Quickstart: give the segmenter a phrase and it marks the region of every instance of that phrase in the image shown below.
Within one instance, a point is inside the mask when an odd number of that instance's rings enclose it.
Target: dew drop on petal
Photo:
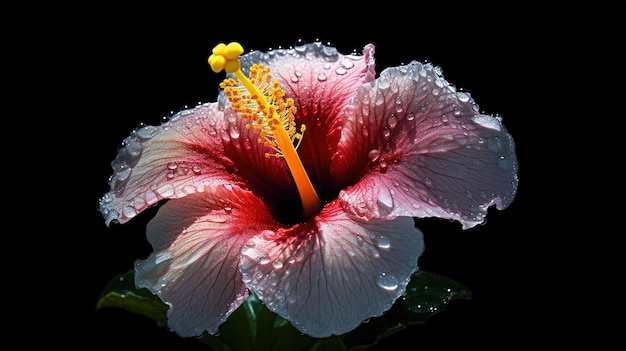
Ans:
[[[131,218],[137,215],[137,213],[136,209],[130,206],[125,206],[122,210],[122,214],[126,217]]]
[[[389,138],[390,134],[391,136],[391,131],[389,126],[387,125],[388,126],[384,126],[383,129],[382,133],[384,138]]]
[[[399,113],[403,111],[402,101],[400,97],[396,97],[395,106],[396,111]]]
[[[165,197],[170,197],[174,195],[175,193],[175,189],[173,185],[171,184],[164,184],[162,185],[156,189],[156,191],[160,196]]]
[[[388,164],[382,157],[379,163],[379,172],[382,173],[386,173],[388,169]]]
[[[380,253],[376,247],[374,246],[368,245],[367,248],[370,252],[372,256],[376,258],[380,257]]]
[[[376,149],[375,149],[368,151],[368,156],[371,161],[375,161],[379,158],[380,154],[380,150]]]
[[[354,67],[354,63],[352,61],[345,59],[340,62],[341,66],[347,69]]]
[[[457,92],[456,94],[458,99],[462,102],[467,102],[469,101],[469,97],[466,93],[462,92]]]
[[[385,102],[385,98],[383,94],[378,94],[375,96],[375,100],[374,103],[379,106],[383,104]]]
[[[477,123],[484,127],[499,131],[501,130],[501,125],[498,119],[494,118],[490,116],[483,115],[480,115],[473,117],[472,120]]]
[[[233,125],[230,129],[230,134],[231,138],[236,139],[240,136],[240,133],[238,128],[234,126]]]
[[[274,295],[275,297],[275,298],[279,299],[283,299],[285,297],[284,293],[280,290],[277,290]]]
[[[325,74],[321,73],[319,75],[318,73],[317,80],[321,82],[322,82],[327,80],[327,76]]]
[[[152,126],[146,126],[144,127],[139,129],[136,134],[139,138],[144,139],[150,139],[155,136],[158,130],[156,127]]]
[[[392,291],[398,288],[398,281],[396,277],[388,273],[384,272],[377,277],[377,284],[382,288],[386,290],[390,290]]]
[[[365,242],[363,238],[362,237],[357,235],[356,238],[356,242],[359,247],[363,247]]]
[[[389,115],[388,122],[389,126],[393,128],[397,123],[398,122],[397,119],[396,115],[393,113]]]
[[[376,245],[380,248],[381,248],[385,249],[390,247],[390,243],[388,239],[383,235],[379,235],[373,238],[373,239]]]
[[[348,72],[347,71],[345,68],[341,67],[340,67],[335,70],[336,75],[337,74],[340,75],[344,75]]]
[[[377,202],[378,207],[381,214],[382,215],[386,215],[390,213],[394,206],[394,201],[391,193],[388,188],[382,187],[381,187],[378,195]]]

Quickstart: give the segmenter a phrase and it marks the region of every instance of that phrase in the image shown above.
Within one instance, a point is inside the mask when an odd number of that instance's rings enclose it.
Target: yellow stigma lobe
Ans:
[[[277,153],[265,155],[284,158],[297,186],[302,201],[304,218],[307,219],[321,211],[322,204],[307,174],[296,150],[300,144],[306,127],[302,125],[297,133],[294,117],[297,109],[292,98],[285,98],[285,92],[277,81],[273,81],[269,69],[262,64],[255,64],[250,67],[250,78],[246,77],[241,70],[238,58],[244,51],[239,43],[233,42],[227,45],[219,44],[213,49],[213,53],[208,60],[212,70],[217,73],[223,70],[234,75],[237,79],[227,78],[220,85],[235,111],[251,122],[245,126],[255,131],[259,136],[258,142],[272,149]]]
[[[240,63],[238,58],[244,51],[242,46],[239,43],[233,42],[227,45],[222,43],[215,46],[210,57],[209,56],[208,62],[214,72],[218,73],[224,70],[228,73],[233,73],[236,71],[240,70]]]

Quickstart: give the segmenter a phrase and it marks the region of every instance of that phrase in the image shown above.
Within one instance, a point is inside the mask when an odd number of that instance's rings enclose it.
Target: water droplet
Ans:
[[[378,196],[377,202],[378,208],[382,216],[383,215],[387,215],[393,210],[394,206],[394,201],[392,195],[388,189],[384,187],[381,187]]]
[[[270,259],[266,256],[262,256],[261,258],[260,256],[259,263],[263,265],[270,263]]]
[[[345,59],[340,62],[341,66],[347,69],[354,67],[354,63],[351,60]]]
[[[155,136],[158,130],[156,127],[152,126],[146,126],[144,127],[139,129],[136,134],[139,138],[144,139],[149,139]]]
[[[379,172],[382,173],[386,173],[388,169],[388,165],[384,158],[381,158],[379,162]]]
[[[175,189],[173,185],[168,183],[167,184],[163,184],[155,189],[156,193],[163,197],[170,197],[174,195],[175,193]]]
[[[385,101],[384,96],[383,94],[377,94],[375,97],[375,104],[378,105],[382,105],[384,102]]]
[[[272,265],[275,269],[279,269],[283,267],[283,263],[281,261],[277,260],[275,260]]]
[[[456,94],[459,101],[464,102],[468,102],[470,98],[469,95],[463,92],[457,92]]]
[[[375,236],[373,239],[378,247],[381,248],[385,249],[390,247],[390,243],[388,239],[383,235],[377,235],[379,236]]]
[[[337,74],[340,75],[344,75],[348,72],[347,71],[345,68],[341,67],[340,67],[335,70],[336,75]]]
[[[327,76],[323,73],[319,73],[317,77],[318,81],[321,81],[322,82],[327,80]]]
[[[389,137],[391,133],[390,129],[391,128],[387,125],[383,127],[383,129],[382,133],[384,138],[388,138]]]
[[[396,111],[399,113],[403,111],[402,102],[400,97],[396,97],[395,106]]]
[[[229,129],[231,138],[236,139],[240,136],[240,134],[239,129],[235,126],[231,126],[230,131]]]
[[[302,53],[306,51],[307,46],[304,40],[302,39],[298,39],[296,42],[294,47],[296,51],[301,52],[303,52]]]
[[[371,161],[373,162],[377,160],[379,158],[380,154],[380,150],[376,149],[373,149],[368,152],[368,156]]]
[[[130,218],[136,216],[137,212],[135,208],[129,206],[125,206],[122,210],[122,214],[126,217]]]
[[[356,238],[356,242],[359,247],[363,247],[365,242],[364,243],[364,239],[360,236],[357,235]]]
[[[389,116],[388,120],[388,124],[393,128],[397,123],[398,122],[397,119],[396,115],[393,113]]]
[[[484,127],[499,131],[501,130],[501,122],[496,118],[490,116],[484,115],[473,116],[472,121],[473,121],[479,124]]]
[[[398,281],[396,277],[388,273],[384,272],[377,277],[377,284],[382,288],[386,290],[393,290],[397,289],[398,285]]]

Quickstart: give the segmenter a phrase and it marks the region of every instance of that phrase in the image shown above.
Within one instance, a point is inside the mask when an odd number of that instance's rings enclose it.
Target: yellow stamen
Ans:
[[[244,52],[243,47],[238,43],[232,41],[229,45],[219,44],[214,48],[208,62],[214,72],[218,73],[224,70],[228,73],[232,73],[237,79],[228,78],[222,82],[220,86],[224,91],[234,110],[251,122],[245,127],[253,129],[260,136],[258,142],[275,150],[276,154],[266,154],[266,157],[283,157],[292,174],[300,195],[305,219],[317,214],[322,209],[322,204],[307,174],[296,150],[302,139],[306,127],[302,124],[300,128],[300,133],[296,132],[294,116],[297,111],[292,98],[285,99],[285,92],[276,81],[272,81],[269,69],[261,64],[255,64],[250,67],[250,79],[243,74],[238,56]]]

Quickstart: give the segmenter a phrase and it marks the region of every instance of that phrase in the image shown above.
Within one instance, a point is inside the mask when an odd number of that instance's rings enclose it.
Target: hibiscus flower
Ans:
[[[436,217],[458,221],[464,230],[483,223],[490,205],[504,210],[514,199],[518,182],[514,142],[499,117],[483,114],[468,93],[455,90],[432,64],[415,62],[386,69],[376,76],[373,44],[365,45],[362,54],[341,55],[335,48],[316,42],[285,49],[246,53],[238,43],[216,45],[208,62],[214,71],[227,71],[218,100],[181,111],[158,126],[142,126],[125,139],[114,162],[109,191],[98,202],[106,224],[124,223],[158,202],[161,206],[147,226],[147,238],[154,250],[146,259],[135,262],[135,286],[148,289],[168,305],[168,327],[183,337],[218,333],[219,326],[253,292],[267,308],[289,321],[300,331],[316,338],[347,333],[369,318],[382,315],[402,295],[424,249],[423,233],[416,228],[414,218]]]

